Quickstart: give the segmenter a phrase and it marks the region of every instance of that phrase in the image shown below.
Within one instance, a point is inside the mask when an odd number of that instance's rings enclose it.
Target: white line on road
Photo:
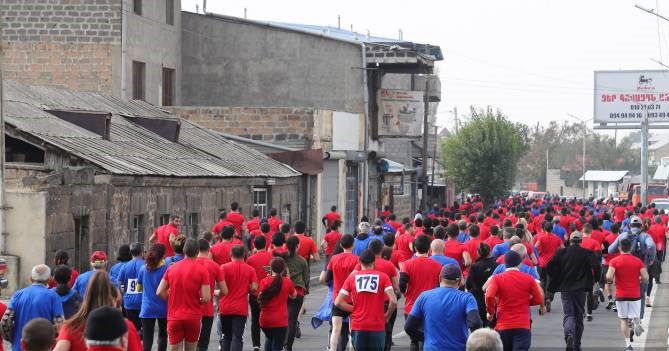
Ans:
[[[650,330],[650,323],[654,307],[649,308],[645,306],[644,319],[641,321],[645,331],[641,336],[635,336],[632,345],[635,349],[645,349],[647,336]],[[653,306],[655,306],[655,298],[658,288],[657,284],[654,284],[654,289],[652,290],[650,299]],[[642,296],[640,302],[645,305],[645,296]],[[654,279],[651,276],[650,279]]]

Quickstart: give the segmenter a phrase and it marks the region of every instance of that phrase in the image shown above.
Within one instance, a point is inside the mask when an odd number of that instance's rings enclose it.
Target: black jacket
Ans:
[[[562,292],[592,289],[594,282],[599,279],[601,272],[601,268],[600,261],[594,253],[577,245],[572,245],[566,248],[558,250],[556,254],[546,267],[548,281],[547,290],[551,292]]]
[[[466,282],[466,286],[468,291],[475,295],[483,295],[482,287],[488,279],[492,274],[498,264],[494,258],[490,257],[488,258],[480,258],[471,266],[468,277]]]

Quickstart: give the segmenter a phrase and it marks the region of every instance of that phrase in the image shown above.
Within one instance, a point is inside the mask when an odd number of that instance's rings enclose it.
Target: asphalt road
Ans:
[[[667,329],[669,325],[669,279],[667,283],[657,286],[653,308],[647,309],[644,325],[646,332],[635,344],[635,350],[667,350]],[[619,323],[616,313],[605,309],[603,305],[597,310],[593,312],[594,320],[590,322],[585,321],[585,330],[582,343],[584,350],[623,350],[625,346],[623,338],[619,330]],[[532,350],[564,350],[564,341],[562,333],[562,314],[559,294],[557,294],[551,312],[543,316],[538,316],[538,308],[532,308]],[[311,327],[310,320],[321,304],[327,291],[325,287],[312,280],[312,286],[311,293],[305,298],[306,314],[300,317],[302,337],[294,342],[294,350],[326,350],[327,346],[328,327],[327,323],[315,330]],[[394,350],[408,350],[409,338],[403,332],[403,314],[404,299],[400,299],[398,317],[394,329]],[[251,350],[250,327],[250,320],[248,320],[245,332],[245,339],[244,350]],[[209,350],[218,350],[216,333],[214,329]],[[312,277],[317,277],[320,267],[317,263],[312,268]],[[265,339],[261,332],[261,343]]]

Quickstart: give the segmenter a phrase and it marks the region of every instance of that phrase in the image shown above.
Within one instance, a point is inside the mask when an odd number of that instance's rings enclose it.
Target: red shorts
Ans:
[[[201,320],[197,319],[198,320],[168,320],[167,327],[168,337],[170,345],[174,345],[178,344],[184,340],[189,343],[195,343],[198,341],[200,332]]]

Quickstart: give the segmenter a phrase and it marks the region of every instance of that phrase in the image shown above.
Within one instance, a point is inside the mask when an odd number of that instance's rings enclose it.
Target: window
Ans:
[[[161,215],[160,215],[158,219],[159,219],[159,224],[157,225],[161,226],[164,225],[169,224],[170,220],[170,214],[163,214]]]
[[[162,85],[163,89],[162,94],[162,106],[173,106],[175,103],[174,99],[175,93],[175,70],[168,68],[163,68],[162,81]]]
[[[170,25],[174,25],[174,0],[166,0],[166,23]]]
[[[134,0],[133,3],[133,12],[136,14],[141,16],[142,14],[142,0]]]
[[[37,164],[44,164],[45,151],[22,140],[5,135],[5,158],[6,162],[32,163]]]
[[[253,188],[253,208],[259,210],[261,218],[267,218],[268,210],[268,190],[265,188]]]
[[[132,242],[138,242],[143,243],[145,240],[145,230],[144,215],[134,215],[133,217],[131,234],[132,236]]]
[[[136,100],[145,100],[145,62],[133,61],[132,64],[132,98]]]
[[[281,210],[281,218],[284,223],[292,223],[291,212],[291,206],[290,204],[286,204]]]
[[[78,271],[83,272],[90,268],[89,257],[91,250],[90,243],[89,230],[90,226],[89,221],[89,216],[77,216],[73,218],[74,222],[74,235],[75,239],[74,256],[74,266]]]
[[[187,229],[188,237],[197,239],[199,232],[198,223],[199,225],[199,213],[190,213],[188,216]]]

